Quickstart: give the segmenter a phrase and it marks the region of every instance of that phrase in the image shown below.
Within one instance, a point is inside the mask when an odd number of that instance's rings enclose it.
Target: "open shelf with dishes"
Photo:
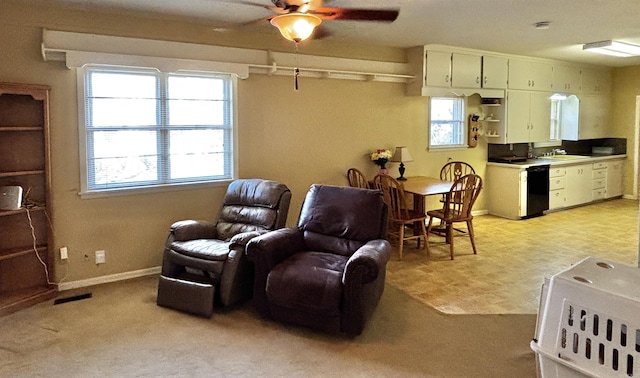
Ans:
[[[483,135],[489,143],[500,143],[500,140],[504,134],[505,130],[505,126],[504,119],[505,115],[504,106],[504,99],[496,98],[483,98],[483,102],[480,106],[481,112],[479,122],[481,123],[483,131]]]
[[[57,290],[53,284],[54,260],[51,249],[50,202],[49,117],[49,87],[43,85],[0,83],[0,166],[0,189],[4,198],[0,204],[0,316],[11,313],[32,305],[55,297]]]

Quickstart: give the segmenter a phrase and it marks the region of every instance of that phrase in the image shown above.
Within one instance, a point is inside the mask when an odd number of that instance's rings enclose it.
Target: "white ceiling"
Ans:
[[[604,65],[614,67],[640,65],[640,57],[630,58],[607,57],[581,50],[582,44],[611,39],[632,43],[640,44],[640,0],[324,0],[324,6],[373,9],[380,8],[396,8],[400,10],[399,18],[391,24],[357,21],[325,21],[322,26],[332,34],[326,40],[343,40],[405,48],[414,46],[430,44],[441,44],[482,50],[563,60],[586,64]],[[254,4],[272,5],[270,0],[48,0],[49,3],[58,3],[86,9],[100,9],[119,12],[137,11],[167,18],[191,18],[195,21],[209,23],[214,27],[224,27],[232,29],[248,29],[241,24],[270,16],[270,10]],[[277,30],[264,21],[252,26],[253,30],[278,36]],[[550,28],[538,31],[533,25],[540,21],[550,21]]]

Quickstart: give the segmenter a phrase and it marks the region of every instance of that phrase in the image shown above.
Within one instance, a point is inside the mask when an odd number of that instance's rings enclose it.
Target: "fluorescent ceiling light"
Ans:
[[[640,56],[640,46],[615,41],[607,40],[609,41],[604,41],[588,43],[583,45],[583,50],[586,50],[606,55],[621,57],[625,57]]]

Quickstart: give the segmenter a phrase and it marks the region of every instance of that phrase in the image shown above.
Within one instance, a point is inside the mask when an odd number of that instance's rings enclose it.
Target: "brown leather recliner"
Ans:
[[[251,238],[285,226],[292,193],[284,184],[269,180],[255,179],[240,179],[232,182],[229,186],[216,221],[186,220],[177,222],[172,225],[165,246],[161,275],[158,288],[157,304],[163,306],[204,316],[212,315],[214,302],[226,306],[233,305],[251,297],[254,273],[252,264],[245,257],[245,245]]]
[[[393,247],[385,239],[387,223],[387,207],[379,191],[357,188],[320,185],[312,185],[303,203],[297,227],[276,230],[252,239],[247,245],[246,254],[255,265],[254,295],[253,300],[257,309],[263,316],[285,322],[331,332],[343,332],[352,337],[360,334],[377,305],[384,289],[386,268]]]

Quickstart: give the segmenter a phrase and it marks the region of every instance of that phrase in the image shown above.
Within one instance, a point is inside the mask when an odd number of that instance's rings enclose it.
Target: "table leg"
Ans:
[[[422,196],[417,194],[413,194],[413,208],[416,213],[425,213],[425,207],[424,196]],[[420,232],[422,226],[421,226],[419,222],[415,222],[413,226],[413,233],[415,237],[416,233]],[[420,248],[420,239],[417,239],[417,247]]]
[[[418,212],[418,213],[422,212],[423,214],[425,211],[425,205],[424,196],[419,195],[414,193],[413,197],[413,201],[414,211]]]

